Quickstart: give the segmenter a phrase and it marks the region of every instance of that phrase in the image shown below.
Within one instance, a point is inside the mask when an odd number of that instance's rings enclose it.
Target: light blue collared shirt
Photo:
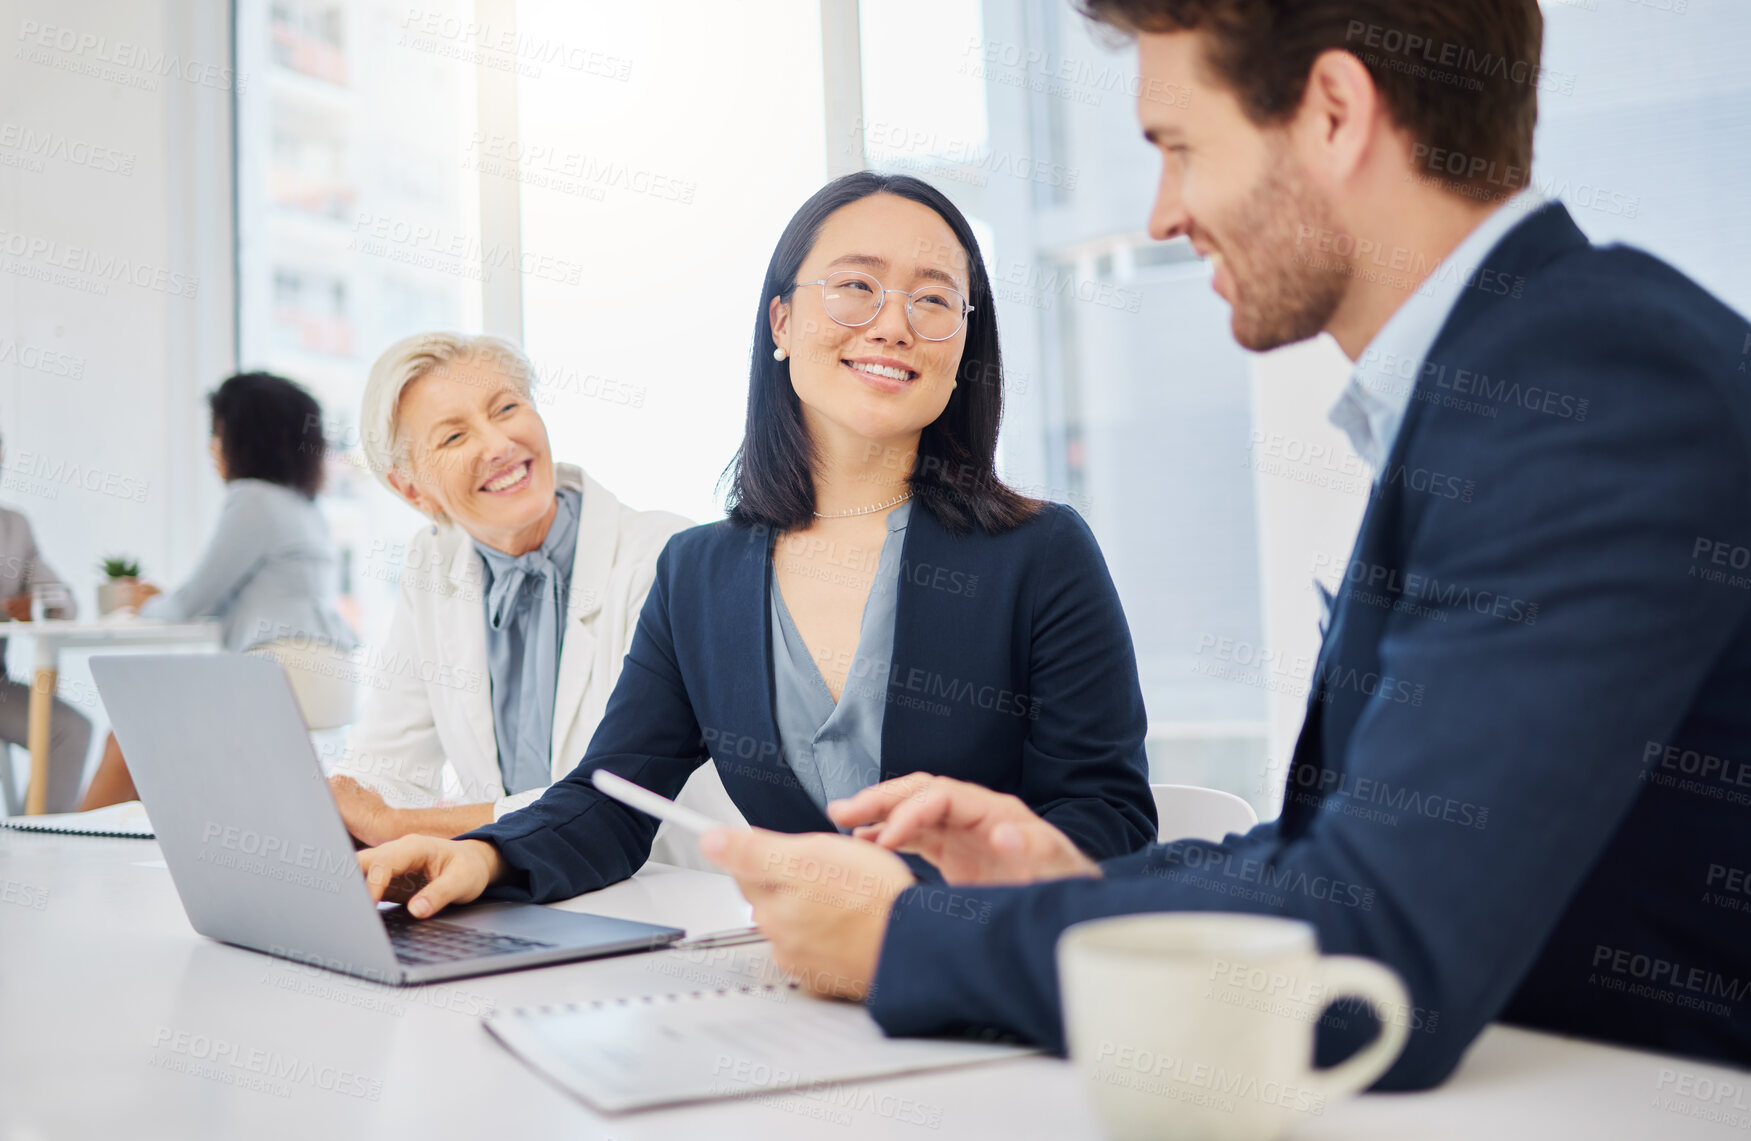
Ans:
[[[772,580],[768,598],[772,619],[771,645],[774,664],[775,714],[782,752],[809,798],[822,810],[829,801],[851,796],[881,780],[881,742],[893,648],[903,545],[913,501],[909,500],[887,513],[887,531],[862,616],[859,639],[839,698],[836,703],[813,656],[798,631],[784,601],[776,576]]]
[[[581,493],[569,487],[558,490],[556,514],[540,547],[521,556],[512,556],[477,541],[473,544],[484,562],[488,665],[498,758],[506,794],[511,795],[552,784],[551,737],[557,699],[557,681],[581,510]]]
[[[1373,468],[1376,483],[1392,449],[1427,356],[1444,324],[1467,287],[1495,288],[1472,280],[1486,257],[1507,232],[1546,201],[1538,190],[1528,187],[1504,202],[1469,234],[1393,314],[1356,360],[1350,379],[1328,416],[1329,421],[1347,434],[1356,453]]]

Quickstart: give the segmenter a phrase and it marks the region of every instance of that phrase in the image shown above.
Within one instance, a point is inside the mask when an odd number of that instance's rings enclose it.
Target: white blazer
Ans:
[[[374,789],[394,808],[412,808],[492,801],[495,820],[536,800],[545,788],[506,796],[498,761],[487,659],[484,564],[467,533],[455,526],[421,528],[408,544],[400,577],[400,597],[385,646],[367,654],[367,676],[373,680],[337,770]],[[556,483],[581,492],[581,509],[557,684],[550,759],[552,781],[565,777],[583,757],[617,681],[662,550],[671,535],[692,523],[670,512],[630,510],[575,465],[556,464]],[[701,811],[735,824],[742,820],[710,761],[694,773],[679,799]],[[691,837],[660,828],[652,859],[705,868]]]

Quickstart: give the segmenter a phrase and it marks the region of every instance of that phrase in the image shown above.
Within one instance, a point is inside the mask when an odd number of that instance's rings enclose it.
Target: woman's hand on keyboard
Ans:
[[[406,902],[408,912],[417,918],[428,918],[452,903],[465,903],[476,899],[501,875],[502,862],[494,845],[478,840],[448,840],[419,835],[408,835],[374,848],[362,850],[356,854],[373,900]]]

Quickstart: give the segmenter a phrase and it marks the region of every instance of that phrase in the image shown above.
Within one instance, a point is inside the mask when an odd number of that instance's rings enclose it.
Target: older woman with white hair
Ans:
[[[554,463],[544,422],[533,401],[533,367],[518,346],[496,337],[433,333],[404,338],[385,351],[371,369],[363,403],[360,434],[367,464],[387,488],[432,520],[407,543],[389,639],[376,656],[377,678],[330,783],[350,832],[370,846],[409,834],[455,837],[532,802],[578,763],[603,715],[654,576],[657,557],[671,535],[691,524],[676,514],[630,509],[577,466]],[[686,794],[702,810],[734,812],[709,765]],[[691,844],[662,850],[690,863]]]

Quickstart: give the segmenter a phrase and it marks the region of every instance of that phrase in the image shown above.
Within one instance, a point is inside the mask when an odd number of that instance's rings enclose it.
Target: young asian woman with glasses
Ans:
[[[712,763],[749,824],[789,832],[834,830],[823,807],[889,777],[920,771],[971,781],[1017,797],[1098,860],[1128,853],[1155,839],[1155,819],[1143,747],[1146,719],[1128,627],[1104,561],[1086,523],[1068,506],[1024,497],[996,476],[994,460],[1004,392],[989,280],[968,222],[940,192],[911,177],[858,173],[832,182],[804,204],[780,237],[759,296],[744,439],[727,473],[729,519],[677,533],[664,550],[620,679],[580,765],[530,806],[452,841],[411,835],[359,855],[380,898],[405,871],[428,880],[411,907],[417,916],[475,897],[552,901],[629,877],[647,859],[657,821],[599,794],[589,777],[599,767],[672,797],[698,765]],[[708,289],[691,303],[719,303]]]

